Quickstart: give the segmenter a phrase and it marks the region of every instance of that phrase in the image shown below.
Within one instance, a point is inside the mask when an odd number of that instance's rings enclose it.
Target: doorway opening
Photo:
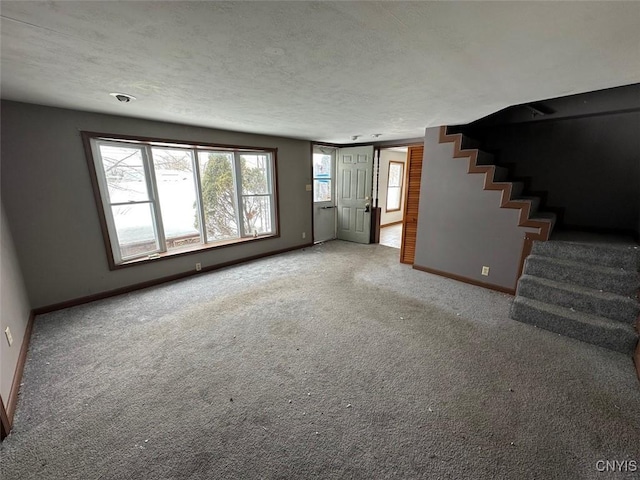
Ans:
[[[379,243],[386,246],[401,249],[404,212],[404,194],[406,190],[406,169],[408,146],[398,146],[386,148],[380,148],[378,157],[378,173],[377,198],[380,211],[380,230]]]
[[[362,145],[346,147],[331,145],[313,144],[312,151],[313,206],[314,244],[338,238],[358,243],[377,243],[398,249],[401,263],[413,263],[412,255],[415,251],[415,238],[417,230],[417,216],[423,144],[409,143],[389,145]]]
[[[373,145],[364,145],[345,147],[331,147],[315,144],[312,151],[313,181],[314,242],[318,243],[336,238],[357,243],[367,244],[371,242],[372,225],[378,225],[372,220],[373,210],[372,190],[373,184],[373,159],[374,149]]]

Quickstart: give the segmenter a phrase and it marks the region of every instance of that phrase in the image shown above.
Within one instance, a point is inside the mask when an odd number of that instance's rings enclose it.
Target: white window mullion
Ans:
[[[272,153],[268,153],[268,166],[267,173],[269,193],[270,215],[271,222],[270,223],[270,233],[273,233],[275,229],[276,221],[275,215],[276,207],[274,203],[275,201],[275,188],[274,177],[275,161],[274,157]]]
[[[203,197],[202,192],[200,170],[199,159],[197,150],[193,150],[194,181],[195,181],[196,194],[198,214],[199,223],[200,227],[201,243],[206,244],[208,240],[207,237],[207,233],[205,223],[205,218]]]
[[[147,182],[147,187],[150,194],[150,200],[153,212],[153,224],[160,252],[166,252],[167,248],[161,210],[159,202],[159,197],[157,188],[157,184],[153,159],[150,147],[146,146],[143,151],[144,164]]]
[[[234,196],[236,204],[236,220],[240,238],[242,238],[246,236],[244,225],[244,208],[242,192],[242,184],[241,161],[239,152],[235,151],[233,153],[233,162],[234,168],[233,168],[235,191],[235,195]]]

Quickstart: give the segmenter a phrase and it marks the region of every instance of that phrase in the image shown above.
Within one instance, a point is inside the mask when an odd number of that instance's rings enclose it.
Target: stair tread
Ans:
[[[463,146],[463,149],[470,150],[475,149],[479,149],[480,147],[480,142],[474,138],[470,137],[469,136],[465,134],[460,134],[462,135],[461,142],[461,146]]]
[[[636,245],[623,244],[603,243],[595,243],[584,241],[555,240],[550,240],[555,244],[562,244],[577,245],[590,248],[590,249],[603,250],[614,250],[620,252],[632,252],[640,255],[640,247]]]
[[[591,314],[634,325],[640,313],[640,307],[635,294],[624,294],[608,291],[597,290],[594,286],[577,285],[574,281],[562,279],[551,279],[531,274],[523,274],[518,283],[517,295],[535,300],[541,301],[564,308],[573,308],[577,311]]]
[[[539,212],[536,212],[534,217],[530,218],[532,219],[549,220],[554,219],[558,216],[555,213],[551,212],[541,211],[537,211]]]
[[[638,273],[637,271],[625,269],[621,267],[611,267],[573,260],[551,256],[542,255],[538,253],[528,255],[528,259],[544,259],[557,264],[568,267],[575,267],[599,273],[613,275],[624,275],[637,277]]]
[[[546,313],[566,318],[575,322],[588,324],[595,327],[622,331],[626,333],[631,333],[637,336],[635,329],[632,325],[596,315],[577,311],[573,311],[569,308],[563,307],[532,299],[525,297],[517,296],[513,301],[522,303]]]
[[[552,213],[537,211],[533,216],[529,217],[529,220],[535,221],[546,222],[554,222],[556,219],[556,215]]]
[[[592,265],[599,265],[612,268],[620,268],[630,272],[638,272],[640,265],[640,247],[633,244],[616,244],[585,241],[561,240],[552,240],[545,242],[534,242],[532,250],[532,254],[550,258],[566,259]]]
[[[486,164],[482,166],[486,166],[488,167],[492,166],[494,167],[494,171],[493,176],[494,183],[511,183],[506,180],[508,176],[508,171],[506,168],[495,165]]]
[[[493,183],[500,185],[508,185],[506,184],[516,185],[521,186],[519,185],[524,185],[522,182],[505,180],[502,180],[498,181],[494,181]],[[518,196],[517,200],[523,197]]]
[[[520,195],[512,199],[512,201],[519,202],[524,202],[529,203],[530,207],[529,213],[529,217],[535,216],[541,203],[541,198],[534,196],[524,196]]]
[[[574,291],[577,293],[594,297],[599,299],[608,300],[614,300],[636,304],[638,302],[631,297],[611,292],[596,289],[572,283],[562,282],[535,275],[523,274],[520,280],[528,280],[537,282],[549,287],[569,291]]]
[[[530,196],[519,196],[512,199],[513,201],[524,202],[528,202],[532,204],[539,204],[541,201],[540,197]]]
[[[479,149],[478,148],[478,153],[476,163],[478,165],[495,165],[495,160],[494,155],[483,150]]]

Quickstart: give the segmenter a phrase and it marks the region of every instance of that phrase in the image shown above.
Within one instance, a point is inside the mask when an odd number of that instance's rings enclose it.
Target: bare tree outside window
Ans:
[[[233,160],[233,155],[229,153],[200,152],[203,209],[205,218],[205,226],[208,240],[213,241],[239,237],[238,214],[238,206],[236,202],[236,181],[234,177]],[[240,154],[241,187],[242,190],[240,212],[246,235],[256,235],[271,231],[271,210],[267,171],[269,159],[266,155],[250,155]],[[197,216],[195,222],[196,228],[199,224]]]
[[[239,234],[237,219],[237,211],[234,172],[232,163],[234,157],[229,153],[214,153],[200,152],[199,156],[202,187],[202,197],[206,234],[209,241],[237,238]],[[196,215],[195,226],[199,228],[199,219]]]

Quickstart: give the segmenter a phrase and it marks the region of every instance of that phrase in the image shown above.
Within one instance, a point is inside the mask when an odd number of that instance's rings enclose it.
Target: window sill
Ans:
[[[151,254],[147,256],[124,261],[118,264],[113,264],[110,261],[110,269],[115,270],[148,263],[184,256],[196,253],[253,242],[279,237],[279,234],[266,234],[255,237],[250,237],[227,240],[206,244],[189,245],[181,248],[166,252]]]

